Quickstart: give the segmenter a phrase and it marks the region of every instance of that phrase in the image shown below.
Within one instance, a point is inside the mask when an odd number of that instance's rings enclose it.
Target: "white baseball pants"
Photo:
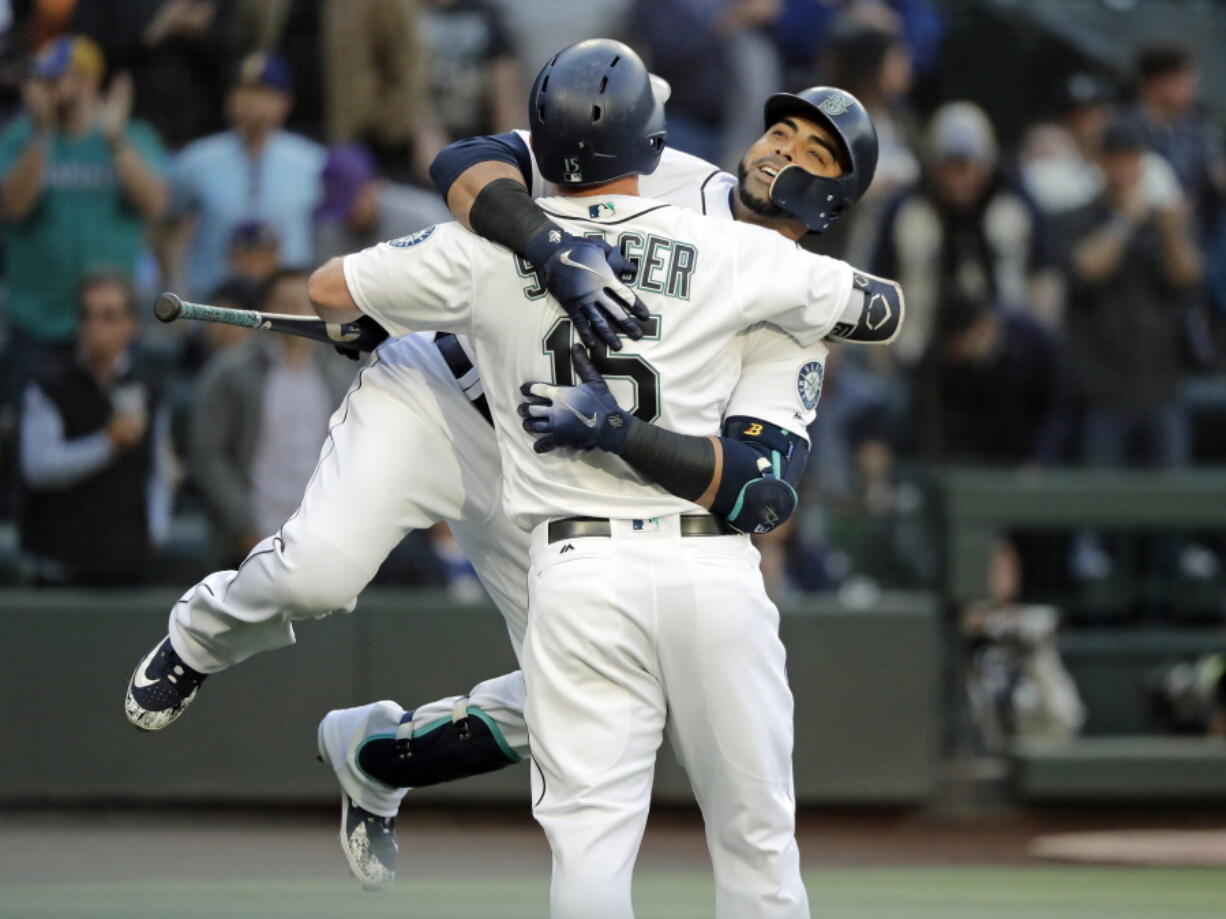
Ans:
[[[793,704],[785,673],[785,651],[778,637],[778,612],[765,593],[756,551],[746,536],[681,537],[676,516],[636,529],[631,520],[612,521],[612,535],[548,542],[546,523],[534,529],[529,577],[530,618],[521,658],[527,691],[526,714],[533,760],[534,815],[548,836],[553,855],[552,919],[626,919],[631,916],[631,874],[647,817],[656,753],[666,728],[687,772],[704,817],[717,890],[718,919],[799,919],[810,916],[796,848],[792,770]]]
[[[204,673],[218,672],[260,652],[294,643],[294,620],[319,618],[338,610],[350,611],[384,559],[409,531],[447,520],[504,618],[517,652],[523,635],[527,604],[525,578],[528,537],[501,510],[500,463],[493,429],[463,395],[430,337],[418,335],[390,341],[379,348],[371,364],[362,370],[331,420],[329,434],[299,508],[277,533],[260,542],[237,569],[212,573],[184,594],[170,612],[169,631],[172,646],[188,665]]]

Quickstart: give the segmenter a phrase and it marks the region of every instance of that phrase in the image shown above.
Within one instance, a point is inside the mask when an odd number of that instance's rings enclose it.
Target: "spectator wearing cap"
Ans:
[[[104,272],[87,275],[80,285],[78,339],[73,362],[45,368],[24,392],[20,437],[20,467],[23,489],[20,513],[21,546],[36,583],[81,586],[118,586],[142,582],[151,569],[151,553],[168,528],[170,495],[168,414],[157,379],[134,347],[138,328],[132,288],[122,275]]]
[[[1186,291],[1201,279],[1202,259],[1191,239],[1187,209],[1180,200],[1155,203],[1145,190],[1142,162],[1147,141],[1134,121],[1117,121],[1103,131],[1100,159],[1105,188],[1095,200],[1063,220],[1064,251],[1068,252],[1069,299],[1066,324],[1076,372],[1086,407],[1082,449],[1088,462],[1097,465],[1122,465],[1133,446],[1146,461],[1168,468],[1186,465],[1189,452],[1188,420],[1178,398],[1182,367],[1180,317]]]
[[[132,274],[142,249],[146,226],[163,213],[168,197],[163,149],[155,132],[143,123],[130,121],[131,83],[123,74],[115,76],[105,96],[99,91],[106,64],[96,43],[85,37],[67,36],[52,41],[36,56],[24,86],[25,110],[0,133],[0,210],[3,214],[6,261],[8,343],[4,366],[11,396],[49,356],[71,355],[78,321],[77,288],[87,271],[108,267]]]
[[[1098,156],[1103,131],[1112,117],[1117,95],[1111,85],[1099,77],[1088,73],[1074,73],[1063,83],[1056,120],[1033,126],[1022,144],[1021,171],[1024,185],[1046,215],[1055,216],[1087,205],[1102,192],[1103,179]],[[1146,151],[1142,164],[1145,186],[1153,201],[1174,200],[1182,194],[1178,179],[1167,161],[1156,152]]]
[[[378,242],[406,235],[433,224],[451,220],[451,215],[436,194],[406,185],[383,180],[377,174],[374,158],[359,144],[342,144],[329,151],[322,177],[324,196],[315,216],[315,263],[321,263],[333,256],[360,250]]]
[[[904,366],[913,369],[928,347],[941,304],[957,296],[982,299],[1047,315],[1058,291],[1039,214],[1029,197],[1006,181],[999,169],[996,136],[984,111],[970,102],[953,102],[938,109],[929,125],[925,174],[918,183],[902,193],[885,212],[873,259],[873,272],[897,279],[907,292],[908,318],[894,351]]]
[[[258,286],[268,279],[281,264],[281,245],[275,230],[266,222],[259,220],[247,220],[238,224],[231,233],[227,249],[227,261],[229,269],[229,278],[248,281]]]
[[[227,103],[231,130],[193,142],[176,157],[172,175],[174,196],[172,208],[177,225],[168,246],[169,274],[176,277],[179,251],[186,252],[180,285],[190,295],[199,297],[225,278],[228,245],[235,228],[246,221],[258,220],[270,226],[280,240],[282,261],[291,264],[308,264],[312,256],[311,230],[312,216],[321,196],[320,176],[326,155],[321,145],[282,129],[293,102],[290,74],[285,62],[275,54],[255,53],[242,61]]]
[[[1191,50],[1179,45],[1161,44],[1144,48],[1138,55],[1136,65],[1137,103],[1131,114],[1140,129],[1146,145],[1166,158],[1173,168],[1193,209],[1194,228],[1201,240],[1208,240],[1215,231],[1226,186],[1226,162],[1221,134],[1198,109],[1199,74]]]

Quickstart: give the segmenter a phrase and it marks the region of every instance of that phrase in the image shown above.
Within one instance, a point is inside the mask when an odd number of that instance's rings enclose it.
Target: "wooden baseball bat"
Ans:
[[[295,335],[360,351],[370,351],[388,337],[388,333],[368,317],[345,323],[333,323],[309,316],[264,313],[257,311],[222,307],[185,301],[172,292],[165,292],[158,297],[154,305],[154,315],[161,321],[167,323],[182,319],[219,323]]]

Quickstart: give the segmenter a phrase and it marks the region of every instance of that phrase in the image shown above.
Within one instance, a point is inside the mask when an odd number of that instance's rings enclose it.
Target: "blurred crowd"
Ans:
[[[919,101],[915,86],[939,71],[948,23],[930,0],[239,0],[0,0],[0,215],[2,219],[4,512],[19,535],[22,579],[39,584],[138,584],[157,577],[156,552],[189,516],[209,520],[210,545],[197,570],[237,559],[294,510],[354,364],[311,342],[215,325],[149,323],[146,306],[162,288],[217,305],[306,313],[305,274],[321,260],[448,219],[425,170],[451,139],[521,127],[527,81],[555,48],[591,34],[626,37],[670,84],[669,144],[732,169],[761,130],[761,103],[771,92],[829,82],[857,94],[875,118],[882,150],[874,187],[831,233],[803,243],[903,283],[910,313],[902,340],[880,353],[832,351],[799,515],[761,548],[775,593],[839,588],[853,597],[884,587],[932,585],[938,575],[924,485],[932,464],[1144,466],[1169,470],[1222,460],[1226,445],[1199,435],[1189,389],[1221,377],[1226,307],[1226,150],[1199,97],[1197,59],[1180,45],[1143,46],[1129,74],[1091,66],[1063,75],[1061,96],[1014,146],[1003,146],[991,112],[960,98]],[[471,571],[444,530],[413,538],[389,563],[384,579],[476,589]],[[1080,532],[1057,550],[1071,578],[1109,574],[1120,549],[1100,533]],[[1212,538],[1168,545],[1171,564],[1214,578],[1226,556]]]

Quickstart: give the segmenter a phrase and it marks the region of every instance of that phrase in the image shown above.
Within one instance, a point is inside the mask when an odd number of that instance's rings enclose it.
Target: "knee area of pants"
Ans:
[[[280,581],[279,599],[282,607],[302,618],[314,618],[321,617],[347,606],[357,593],[340,580],[331,581],[326,571],[312,571],[300,569],[286,574]]]
[[[346,559],[321,553],[306,554],[289,550],[278,552],[274,570],[269,573],[277,585],[276,590],[280,606],[302,617],[320,617],[347,606],[365,586],[372,575],[357,571]]]

